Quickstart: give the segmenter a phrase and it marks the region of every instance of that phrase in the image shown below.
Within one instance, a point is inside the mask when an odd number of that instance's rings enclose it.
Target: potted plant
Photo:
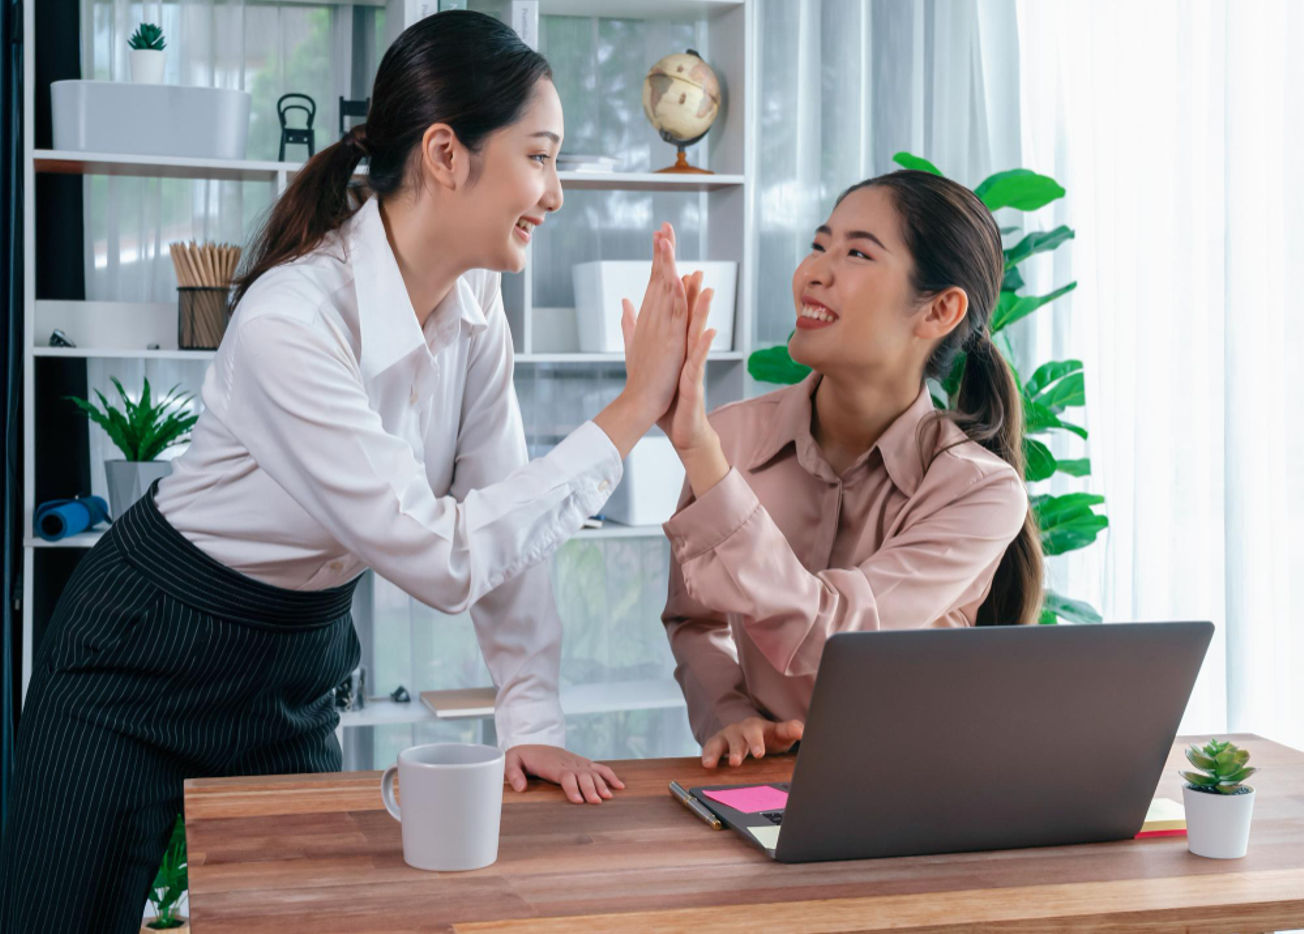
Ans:
[[[90,419],[103,428],[124,456],[123,460],[113,459],[105,461],[111,512],[116,519],[148,490],[153,481],[171,473],[171,461],[155,460],[164,450],[187,440],[198,416],[189,409],[192,394],[179,394],[175,385],[157,404],[152,401],[149,380],[145,378],[139,401],[134,403],[116,376],[112,380],[121,398],[122,408],[112,405],[98,389],[99,406],[79,397],[66,397],[80,408]]]
[[[1248,766],[1249,752],[1229,742],[1213,739],[1203,747],[1192,744],[1186,751],[1186,757],[1195,770],[1179,772],[1186,782],[1183,791],[1189,851],[1197,855],[1211,858],[1230,859],[1243,857],[1246,853],[1255,795],[1254,788],[1241,783],[1257,770]]]
[[[130,66],[133,83],[162,84],[165,56],[164,50],[166,45],[162,29],[155,24],[142,22],[128,40],[130,51]]]
[[[159,869],[148,893],[148,899],[155,912],[155,919],[142,926],[141,933],[146,934],[160,930],[170,930],[179,934],[188,934],[189,928],[187,918],[176,913],[178,902],[188,889],[188,865],[183,816],[178,815],[170,840]]]

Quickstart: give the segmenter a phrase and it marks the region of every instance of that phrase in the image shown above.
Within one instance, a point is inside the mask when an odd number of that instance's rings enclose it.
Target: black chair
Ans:
[[[342,138],[349,128],[346,124],[346,118],[358,118],[364,122],[369,111],[370,97],[363,100],[349,100],[340,95],[339,100],[339,133]]]
[[[286,143],[307,145],[309,159],[315,154],[315,133],[313,126],[316,110],[315,102],[310,96],[300,93],[287,93],[278,99],[277,104],[278,117],[281,127],[281,136],[278,160],[285,161]],[[287,126],[287,115],[294,110],[304,111],[305,125],[299,128]],[[307,103],[299,103],[300,99]]]

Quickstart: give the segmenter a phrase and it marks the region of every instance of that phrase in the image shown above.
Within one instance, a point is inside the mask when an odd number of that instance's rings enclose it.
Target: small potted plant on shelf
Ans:
[[[163,84],[163,76],[166,44],[161,27],[154,24],[142,22],[128,40],[132,81],[136,83],[155,84]]]
[[[1241,783],[1257,770],[1248,766],[1249,752],[1229,742],[1214,739],[1202,747],[1192,744],[1186,751],[1186,757],[1195,770],[1180,772],[1186,783],[1183,789],[1189,851],[1199,856],[1227,859],[1243,857],[1246,853],[1255,795],[1254,788]]]
[[[112,381],[120,396],[122,407],[113,406],[99,390],[95,391],[100,406],[78,397],[66,397],[80,408],[86,416],[103,428],[125,458],[105,460],[111,512],[116,519],[148,490],[153,481],[171,473],[171,461],[155,459],[166,449],[186,441],[198,417],[189,407],[194,395],[178,393],[176,385],[156,403],[152,401],[149,380],[145,378],[139,400],[133,402],[118,379],[113,376]]]
[[[141,934],[149,934],[161,930],[169,930],[177,934],[188,934],[189,928],[187,918],[176,913],[179,900],[188,889],[188,867],[184,823],[183,817],[178,815],[170,840],[155,878],[148,893],[148,899],[155,912],[155,918],[142,926]]]

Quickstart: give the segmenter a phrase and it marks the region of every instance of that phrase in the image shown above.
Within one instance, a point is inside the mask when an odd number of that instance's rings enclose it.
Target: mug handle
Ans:
[[[398,765],[392,765],[385,770],[381,780],[381,792],[382,800],[389,814],[395,819],[401,821],[401,812],[398,804],[394,797],[394,779],[397,774]]]

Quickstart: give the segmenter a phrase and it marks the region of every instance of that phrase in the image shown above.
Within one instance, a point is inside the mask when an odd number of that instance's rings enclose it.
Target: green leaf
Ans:
[[[1084,477],[1090,475],[1091,469],[1090,458],[1081,458],[1079,459],[1057,459],[1056,465],[1057,471],[1073,477]]]
[[[1061,297],[1077,287],[1076,280],[1044,296],[1021,296],[1011,292],[1002,292],[996,308],[989,323],[989,331],[995,333],[1025,317],[1044,305]]]
[[[1064,224],[1052,230],[1033,232],[1026,235],[1013,247],[1005,251],[1005,266],[1008,271],[1021,262],[1034,255],[1044,252],[1052,251],[1075,236],[1075,232]]]
[[[944,174],[931,162],[923,158],[901,150],[892,157],[894,162],[906,169],[919,170],[940,176]]]
[[[1004,207],[1010,207],[1024,211],[1036,210],[1065,195],[1065,191],[1054,179],[1020,168],[994,174],[985,180],[973,191],[992,212]]]
[[[1094,541],[1100,531],[1108,526],[1108,518],[1093,512],[1092,507],[1103,503],[1103,496],[1083,493],[1073,493],[1057,496],[1031,496],[1031,503],[1038,521],[1044,553],[1051,556],[1082,548]]]
[[[1084,374],[1080,371],[1068,375],[1054,383],[1038,396],[1038,401],[1057,413],[1061,412],[1068,407],[1085,406],[1085,387]]]
[[[1029,398],[1035,398],[1053,383],[1072,373],[1083,370],[1083,363],[1079,360],[1070,359],[1062,361],[1051,361],[1039,367],[1027,381],[1024,387],[1026,393]]]
[[[1215,760],[1203,754],[1198,747],[1192,745],[1186,749],[1186,757],[1189,762],[1197,768],[1205,770],[1212,770],[1215,766]]]
[[[963,350],[956,354],[949,372],[942,382],[942,388],[950,399],[954,398],[958,392],[963,375],[967,355]]]
[[[1007,267],[1005,271],[1001,287],[1001,292],[1012,292],[1021,288],[1025,285],[1025,281],[1017,268],[1011,267]]]
[[[1055,613],[1045,609],[1042,609],[1039,616],[1038,623],[1040,625],[1053,625],[1058,623],[1058,619]]]
[[[1102,622],[1102,618],[1096,610],[1085,602],[1066,598],[1053,591],[1048,590],[1043,597],[1043,612],[1048,612],[1057,617],[1076,623],[1094,624]]]
[[[747,365],[748,373],[757,381],[781,384],[792,384],[802,381],[810,372],[810,368],[796,363],[791,358],[785,344],[755,351],[749,356]]]
[[[1025,459],[1025,480],[1030,483],[1040,481],[1049,477],[1054,473],[1056,465],[1055,459],[1048,448],[1039,441],[1025,436],[1023,440],[1023,448]]]
[[[1238,769],[1229,774],[1222,777],[1222,781],[1226,783],[1240,783],[1258,770],[1254,767],[1247,767]]]
[[[1179,774],[1188,782],[1193,786],[1209,788],[1217,785],[1217,779],[1211,776],[1189,771],[1180,771]]]

